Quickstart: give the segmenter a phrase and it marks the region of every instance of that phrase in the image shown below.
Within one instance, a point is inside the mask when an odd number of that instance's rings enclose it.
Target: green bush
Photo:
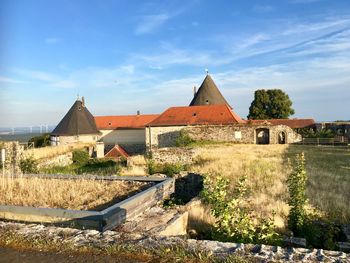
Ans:
[[[50,144],[50,135],[48,134],[41,134],[43,135],[32,137],[31,140],[30,138],[28,142],[31,143],[33,142],[34,143],[34,147],[36,148],[49,146]]]
[[[196,141],[190,137],[188,133],[184,130],[180,130],[179,136],[177,137],[175,141],[175,145],[178,147],[182,147],[187,146]]]
[[[38,173],[38,165],[36,160],[31,156],[20,160],[19,166],[22,172],[22,173],[27,174],[33,174]]]
[[[232,242],[253,243],[260,243],[278,245],[282,240],[275,230],[273,219],[260,219],[258,224],[254,224],[254,217],[252,211],[244,207],[243,202],[247,191],[246,184],[246,177],[241,177],[238,182],[234,191],[229,193],[229,181],[219,176],[216,179],[215,184],[208,175],[204,179],[204,187],[200,195],[202,199],[205,202],[210,205],[211,211],[216,220],[212,233],[212,238],[216,240]]]
[[[83,150],[74,150],[72,154],[72,160],[74,164],[79,165],[84,165],[88,163],[89,159],[89,155],[87,151]]]
[[[152,175],[153,174],[159,173],[164,174],[171,177],[175,175],[175,174],[179,174],[181,171],[185,171],[187,168],[187,166],[179,163],[172,164],[170,163],[161,164],[157,163],[152,160],[151,160],[147,162],[148,174]]]
[[[305,160],[304,153],[296,155],[296,161],[295,166],[293,171],[290,175],[288,179],[289,198],[288,203],[290,207],[290,210],[288,218],[288,226],[290,230],[292,230],[295,235],[299,235],[302,234],[304,225],[307,219],[307,214],[305,208],[307,202],[306,193],[306,186],[307,176],[305,168]]]

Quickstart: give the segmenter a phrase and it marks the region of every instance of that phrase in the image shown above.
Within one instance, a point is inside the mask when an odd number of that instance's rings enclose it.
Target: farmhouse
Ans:
[[[226,141],[241,143],[260,144],[277,144],[294,143],[300,141],[302,137],[295,131],[304,128],[314,128],[315,123],[313,119],[284,119],[262,120],[244,120],[234,112],[233,108],[228,103],[208,73],[198,90],[194,89],[194,96],[189,105],[180,107],[171,107],[159,114],[140,115],[142,114],[119,116],[97,116],[93,117],[86,107],[84,101],[77,100],[62,120],[51,134],[52,145],[65,144],[81,141],[86,142],[101,141],[105,147],[105,152],[109,152],[114,146],[119,146],[115,149],[124,149],[128,154],[145,152],[157,148],[174,146],[176,139],[183,130],[195,140]]]

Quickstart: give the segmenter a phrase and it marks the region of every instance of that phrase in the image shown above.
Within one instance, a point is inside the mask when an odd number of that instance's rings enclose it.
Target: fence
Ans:
[[[333,138],[303,138],[300,144],[307,145],[328,145],[335,146],[348,145],[349,143],[349,139],[346,137],[337,137]]]

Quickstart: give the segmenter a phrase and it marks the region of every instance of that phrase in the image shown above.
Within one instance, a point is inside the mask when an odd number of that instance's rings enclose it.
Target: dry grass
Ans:
[[[7,178],[0,177],[0,205],[13,205],[52,208],[58,208],[80,210],[103,210],[108,204],[117,202],[136,192],[142,191],[140,190],[147,188],[148,184],[140,182],[112,181],[78,179],[74,180],[49,179],[37,178]]]
[[[285,182],[287,177],[286,169],[283,156],[287,146],[283,145],[258,145],[232,145],[218,146],[212,145],[201,149],[198,162],[190,169],[200,173],[207,173],[212,175],[219,174],[229,179],[233,188],[239,177],[246,175],[248,178],[248,183],[250,190],[250,204],[252,209],[262,216],[271,216],[272,210],[276,210],[276,215],[275,220],[278,227],[283,228],[285,220],[289,210],[286,200],[287,187]]]
[[[316,150],[308,146],[268,145],[210,145],[200,148],[200,153],[197,162],[190,169],[199,173],[207,173],[212,175],[219,174],[229,179],[233,188],[239,176],[246,175],[248,178],[250,207],[258,214],[265,217],[270,216],[272,211],[276,211],[275,222],[278,227],[282,229],[286,226],[286,220],[289,210],[287,202],[288,192],[286,181],[291,169],[288,163],[288,158],[294,157],[297,152],[305,151],[309,181],[307,188],[307,194],[311,205],[318,208],[321,212],[328,214],[330,218],[344,222],[350,222],[350,210],[349,206],[350,200],[350,172],[349,168],[350,162],[350,152],[349,148],[325,148],[328,150]]]
[[[136,155],[128,157],[128,161],[129,165],[126,167],[122,167],[121,172],[120,170],[120,175],[125,176],[143,176],[147,175],[147,163],[144,156],[142,155]]]
[[[87,146],[91,146],[91,144],[85,143],[74,143],[76,144],[64,145],[54,146],[50,146],[39,148],[27,149],[29,150],[24,151],[24,156],[28,157],[31,156],[35,159],[50,158],[59,155],[67,153],[72,151],[75,149],[80,149]]]

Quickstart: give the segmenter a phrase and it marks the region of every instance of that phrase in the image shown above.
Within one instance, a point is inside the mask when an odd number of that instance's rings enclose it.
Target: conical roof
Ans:
[[[189,106],[208,105],[222,104],[226,104],[230,106],[225,99],[209,74],[207,74],[207,75],[196,93]]]
[[[82,101],[76,100],[73,105],[64,117],[52,132],[51,135],[57,135],[74,136],[88,134],[97,134],[101,133],[97,130],[94,118],[87,108],[85,106]]]

